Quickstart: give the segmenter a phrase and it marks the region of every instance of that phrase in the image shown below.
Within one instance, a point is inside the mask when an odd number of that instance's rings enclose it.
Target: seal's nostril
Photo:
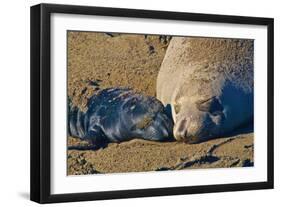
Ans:
[[[185,140],[186,137],[188,133],[187,130],[187,120],[185,119],[181,119],[183,120],[179,120],[175,125],[174,130],[174,135],[175,139],[179,141],[181,140]]]
[[[183,131],[186,127],[186,122],[188,122],[184,119],[182,120],[181,120],[179,124],[178,131]]]
[[[184,137],[185,139],[188,135],[188,133],[187,129],[183,132],[186,132],[184,133]]]

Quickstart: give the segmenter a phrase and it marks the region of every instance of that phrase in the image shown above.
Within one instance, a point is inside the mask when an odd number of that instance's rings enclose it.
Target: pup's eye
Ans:
[[[176,114],[178,114],[180,111],[180,106],[181,105],[178,104],[174,105],[174,109]]]
[[[213,115],[217,115],[222,113],[223,109],[223,107],[217,98],[215,97],[216,96],[212,97],[208,99],[201,101],[197,101],[196,104],[198,110],[211,113]]]

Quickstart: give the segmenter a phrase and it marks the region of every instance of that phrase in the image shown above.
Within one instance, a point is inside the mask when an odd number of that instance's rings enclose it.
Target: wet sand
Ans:
[[[156,96],[156,78],[167,48],[168,42],[158,36],[130,35],[126,35],[84,32],[68,32],[68,96],[72,99],[74,104],[85,110],[86,108],[87,99],[99,90],[111,87],[130,87],[147,95]],[[68,175],[104,173],[175,170],[179,170],[193,168],[218,168],[252,166],[254,153],[253,137],[253,133],[242,133],[233,136],[211,140],[206,142],[192,145],[180,142],[167,142],[163,143],[148,141],[137,139],[127,142],[119,143],[112,143],[103,149],[83,151],[75,150],[68,150]],[[82,142],[78,138],[68,137],[68,146],[79,146],[88,143]]]

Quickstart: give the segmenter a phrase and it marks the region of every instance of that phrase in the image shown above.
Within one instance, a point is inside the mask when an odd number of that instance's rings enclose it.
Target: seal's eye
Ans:
[[[208,99],[201,101],[197,101],[196,103],[197,109],[201,111],[208,112],[215,116],[221,114],[223,110],[223,107],[217,98],[215,96]]]

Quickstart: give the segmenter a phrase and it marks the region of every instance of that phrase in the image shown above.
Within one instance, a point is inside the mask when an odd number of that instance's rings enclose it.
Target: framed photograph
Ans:
[[[273,189],[273,19],[269,18],[220,15],[80,6],[45,4],[31,6],[31,200],[41,203],[63,202],[155,196],[263,189]]]

